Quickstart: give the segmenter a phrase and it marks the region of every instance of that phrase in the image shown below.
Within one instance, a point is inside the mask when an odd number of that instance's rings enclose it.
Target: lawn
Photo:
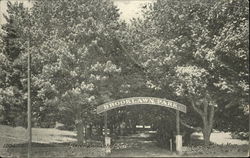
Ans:
[[[53,128],[32,128],[32,137],[33,141],[32,146],[32,150],[33,156],[38,157],[44,156],[57,157],[57,156],[64,157],[72,157],[95,156],[97,157],[104,156],[104,149],[102,145],[102,142],[98,141],[94,142],[88,141],[86,146],[74,146],[76,139],[76,132],[72,131],[60,130]],[[232,157],[247,156],[249,147],[247,141],[237,139],[233,139],[229,133],[215,131],[212,133],[211,138],[212,145],[208,147],[204,147],[196,143],[191,144],[193,145],[183,147],[183,156],[188,157],[196,156],[200,157],[215,156],[228,156]],[[141,135],[136,137],[131,136],[125,137],[115,141],[116,142],[113,146],[113,152],[110,156],[120,156],[144,156],[142,157],[149,156],[153,157],[162,156],[170,156],[172,157],[177,156],[181,156],[164,149],[160,148],[155,145],[154,142],[147,138],[147,135],[143,134],[139,134]],[[27,134],[26,129],[21,127],[17,127],[13,128],[8,126],[0,125],[0,157],[9,156],[13,157],[17,156],[26,157],[27,155]],[[202,137],[201,133],[193,133],[193,142],[202,142]]]
[[[35,157],[41,157],[45,156],[56,157],[69,157],[98,156],[96,157],[104,156],[104,149],[102,146],[102,142],[94,141],[89,141],[83,146],[75,146],[76,142],[76,132],[72,131],[60,130],[53,128],[32,128],[32,155]],[[5,157],[19,157],[19,156],[23,157],[27,157],[27,132],[25,128],[19,127],[15,127],[15,128],[3,125],[0,125],[0,156]]]

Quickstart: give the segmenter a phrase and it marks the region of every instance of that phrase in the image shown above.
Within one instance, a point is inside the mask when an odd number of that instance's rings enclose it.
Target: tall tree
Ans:
[[[7,2],[7,10],[8,16],[4,15],[7,22],[2,25],[1,44],[2,45],[0,55],[1,55],[0,64],[1,77],[0,82],[0,101],[2,113],[2,118],[1,123],[14,126],[26,126],[26,96],[25,94],[27,90],[25,86],[26,83],[24,81],[26,77],[26,69],[24,61],[22,57],[24,53],[23,52],[24,49],[21,44],[25,41],[24,37],[24,32],[22,26],[24,26],[27,21],[28,15],[27,9],[23,5],[22,3],[15,3]]]
[[[216,107],[223,107],[229,104],[243,106],[247,104],[247,99],[249,86],[247,78],[249,74],[247,62],[249,58],[248,49],[248,17],[249,11],[248,7],[248,2],[244,0],[240,1],[221,1],[213,2],[205,0],[179,1],[180,0],[170,1],[159,0],[149,7],[145,12],[143,19],[134,20],[130,29],[131,34],[127,36],[132,41],[128,44],[131,48],[131,54],[136,60],[147,72],[148,76],[151,76],[151,81],[154,86],[164,90],[172,90],[175,94],[174,98],[179,99],[191,107],[200,117],[203,125],[202,129],[205,145],[209,144],[210,135],[214,124],[214,118]],[[234,103],[240,101],[240,105]]]
[[[67,117],[76,125],[78,142],[84,143],[83,127],[87,124],[94,120],[96,116],[95,111],[97,105],[112,99],[112,90],[116,86],[114,81],[122,70],[115,62],[111,57],[115,55],[116,47],[113,43],[114,34],[119,28],[118,18],[119,16],[117,8],[109,1],[77,0],[69,1],[61,0],[53,1],[48,0],[44,1],[35,1],[33,5],[32,12],[31,23],[29,28],[30,34],[30,49],[32,56],[32,71],[33,75],[32,80],[33,86],[37,87],[36,96],[35,100],[39,100],[45,105],[56,106],[61,114],[71,114]]]

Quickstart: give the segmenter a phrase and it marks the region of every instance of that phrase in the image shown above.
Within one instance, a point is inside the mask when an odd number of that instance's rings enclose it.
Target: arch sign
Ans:
[[[156,105],[174,109],[176,110],[176,151],[181,153],[182,143],[182,137],[180,134],[180,120],[179,111],[186,113],[186,106],[177,102],[165,99],[152,97],[133,97],[129,98],[126,98],[113,101],[106,103],[103,104],[97,107],[97,114],[103,113],[104,111],[104,121],[105,135],[105,139],[106,153],[110,153],[111,151],[110,145],[111,139],[111,137],[108,137],[107,131],[108,126],[107,125],[107,111],[117,108],[122,107],[129,105],[148,105],[146,104],[152,105]]]
[[[141,104],[146,105],[144,104],[156,105],[170,108],[186,113],[186,106],[182,104],[178,103],[177,102],[165,99],[152,97],[133,97],[129,98],[126,98],[113,101],[106,103],[103,104],[97,107],[97,114],[99,114],[106,111],[117,108],[129,105],[143,105]]]

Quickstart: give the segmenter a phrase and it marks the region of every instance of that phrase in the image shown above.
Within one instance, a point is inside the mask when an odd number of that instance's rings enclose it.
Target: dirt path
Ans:
[[[124,137],[121,137],[117,140],[116,140],[114,148],[109,156],[112,157],[171,157],[175,156],[177,155],[173,152],[169,151],[169,150],[157,147],[156,143],[152,140],[150,139],[150,135],[148,134],[142,133],[140,134],[136,134]]]

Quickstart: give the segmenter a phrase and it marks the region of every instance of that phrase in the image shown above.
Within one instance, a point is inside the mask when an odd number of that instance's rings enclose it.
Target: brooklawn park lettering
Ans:
[[[182,104],[178,103],[174,101],[169,100],[160,98],[148,97],[133,97],[131,98],[126,98],[113,101],[106,103],[103,104],[97,107],[97,114],[99,114],[106,111],[117,108],[129,105],[135,105],[144,104],[157,105],[166,107],[178,110],[179,111],[186,113],[186,106]]]

